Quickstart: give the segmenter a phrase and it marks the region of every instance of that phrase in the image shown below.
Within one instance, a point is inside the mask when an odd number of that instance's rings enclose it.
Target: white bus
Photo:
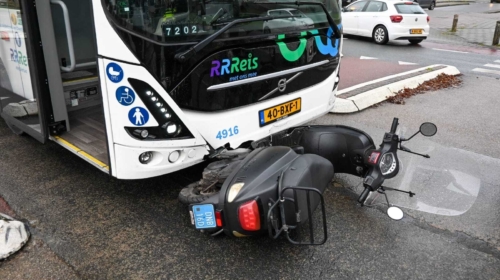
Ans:
[[[50,139],[117,179],[139,179],[167,174],[204,161],[207,156],[220,148],[235,149],[319,117],[332,109],[339,77],[341,38],[341,17],[337,0],[324,0],[314,2],[230,0],[8,0],[0,3],[0,114],[14,133],[29,135],[43,143]],[[296,10],[300,17],[269,14],[269,10]]]

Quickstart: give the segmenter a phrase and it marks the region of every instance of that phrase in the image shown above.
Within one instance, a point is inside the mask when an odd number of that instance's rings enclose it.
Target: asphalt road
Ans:
[[[500,74],[478,72],[473,70],[479,68],[492,70],[500,72],[498,68],[489,68],[484,66],[487,64],[493,64],[500,59],[500,52],[492,49],[457,46],[450,44],[444,44],[425,41],[418,45],[411,45],[404,41],[397,41],[384,45],[373,44],[369,38],[349,36],[344,42],[343,53],[345,57],[361,58],[363,56],[377,59],[382,61],[391,62],[398,66],[400,63],[410,63],[417,66],[424,67],[435,64],[451,65],[456,67],[464,74],[479,76],[487,76],[500,79]]]
[[[29,137],[21,137],[11,134],[4,123],[0,121],[0,192],[16,211],[18,217],[26,219],[31,225],[33,236],[31,243],[11,260],[0,264],[0,277],[7,279],[77,279],[197,279],[201,278],[240,279],[305,279],[354,279],[498,279],[500,275],[500,204],[499,171],[481,175],[481,188],[477,201],[466,214],[456,217],[437,216],[406,210],[406,218],[399,222],[391,221],[380,208],[359,208],[355,202],[356,196],[342,187],[331,187],[326,193],[329,239],[325,245],[316,247],[295,247],[282,240],[272,241],[266,238],[239,239],[226,237],[211,238],[191,228],[186,207],[180,204],[176,198],[181,186],[199,175],[200,167],[191,168],[180,173],[142,181],[120,181],[111,179],[80,159],[53,143],[42,145]],[[416,129],[422,121],[433,121],[439,126],[439,134],[432,140],[443,145],[473,152],[481,162],[491,160],[484,170],[497,166],[500,157],[499,130],[494,117],[498,118],[500,84],[493,78],[464,76],[464,87],[430,93],[411,98],[405,106],[386,104],[352,115],[329,115],[318,119],[315,123],[330,124],[342,123],[365,129],[379,141],[381,131],[387,130],[393,116],[398,116],[406,127]],[[350,179],[339,176],[340,182],[348,186]]]

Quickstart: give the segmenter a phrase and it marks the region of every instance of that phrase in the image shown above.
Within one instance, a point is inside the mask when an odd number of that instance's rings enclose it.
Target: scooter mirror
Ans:
[[[428,122],[424,123],[420,126],[420,133],[425,136],[429,137],[434,136],[437,132],[437,127],[435,124]]]
[[[404,215],[402,210],[400,208],[392,206],[393,207],[389,207],[387,211],[387,214],[391,219],[396,220],[400,220],[402,219]]]

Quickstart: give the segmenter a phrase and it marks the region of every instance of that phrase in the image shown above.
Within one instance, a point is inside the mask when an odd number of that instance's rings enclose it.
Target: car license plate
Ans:
[[[423,34],[423,30],[421,29],[410,29],[410,34]]]
[[[192,221],[197,229],[207,229],[216,228],[215,214],[214,207],[212,204],[201,204],[199,205],[193,205],[192,208],[191,213]]]
[[[297,113],[301,112],[301,98],[298,98],[291,101],[259,111],[259,122],[261,127],[272,123],[280,120]]]

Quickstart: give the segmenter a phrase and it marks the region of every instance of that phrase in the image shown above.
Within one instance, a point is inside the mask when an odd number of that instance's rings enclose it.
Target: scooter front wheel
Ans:
[[[207,192],[203,192],[198,183],[199,182],[195,182],[190,184],[186,187],[181,190],[178,198],[181,203],[189,205],[189,204],[200,203],[219,192],[219,190],[214,190],[214,188],[212,188],[212,190]]]

